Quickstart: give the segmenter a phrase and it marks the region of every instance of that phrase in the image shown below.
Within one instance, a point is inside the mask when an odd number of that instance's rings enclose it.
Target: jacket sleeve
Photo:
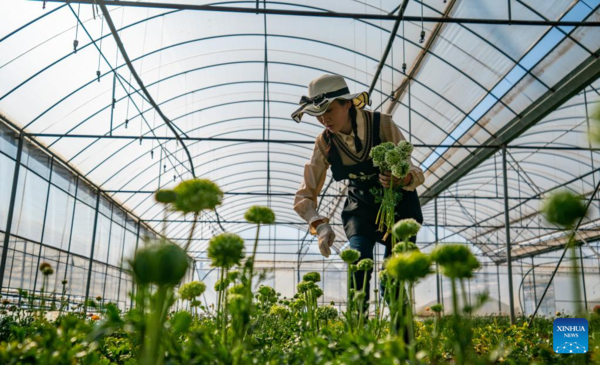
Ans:
[[[401,140],[406,140],[399,128],[393,120],[391,116],[387,114],[382,114],[381,117],[380,137],[383,142],[392,142],[397,145]],[[423,184],[425,179],[422,169],[418,166],[414,165],[411,158],[409,162],[411,167],[410,170],[412,177],[411,183],[407,186],[403,187],[404,190],[409,191],[414,191],[419,186]]]
[[[294,209],[300,217],[308,223],[311,234],[316,235],[316,230],[309,225],[316,220],[322,219],[326,222],[330,222],[327,217],[319,215],[317,211],[318,197],[323,187],[326,178],[329,165],[326,159],[321,152],[316,142],[310,161],[305,166],[303,180],[298,191],[296,192],[294,202]]]

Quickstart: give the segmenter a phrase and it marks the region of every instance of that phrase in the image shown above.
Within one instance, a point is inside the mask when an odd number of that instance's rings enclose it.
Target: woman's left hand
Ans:
[[[383,187],[388,188],[390,187],[390,181],[392,181],[393,186],[394,187],[401,186],[405,186],[409,185],[412,180],[412,176],[410,173],[403,179],[402,180],[396,177],[393,177],[393,181],[392,178],[391,171],[387,171],[383,174],[379,174],[379,180],[381,183]]]

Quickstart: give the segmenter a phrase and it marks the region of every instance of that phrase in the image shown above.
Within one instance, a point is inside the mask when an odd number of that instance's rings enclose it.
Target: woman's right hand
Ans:
[[[331,253],[330,247],[332,246],[335,239],[335,234],[332,228],[329,223],[322,223],[317,226],[318,244],[321,254],[327,259]]]

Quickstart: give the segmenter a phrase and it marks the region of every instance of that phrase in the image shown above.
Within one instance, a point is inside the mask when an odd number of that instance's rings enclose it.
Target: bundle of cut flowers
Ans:
[[[410,159],[413,149],[413,145],[409,142],[404,140],[395,145],[391,142],[386,142],[372,148],[370,152],[370,156],[373,160],[374,166],[379,167],[382,174],[388,171],[391,171],[391,182],[389,188],[375,188],[371,189],[371,193],[375,195],[375,199],[376,203],[381,203],[376,219],[379,231],[385,232],[384,241],[390,233],[395,222],[395,207],[402,198],[402,194],[400,190],[401,186],[394,188],[393,183],[394,178],[402,180],[407,176],[410,170]],[[396,238],[392,235],[392,244],[395,244]]]

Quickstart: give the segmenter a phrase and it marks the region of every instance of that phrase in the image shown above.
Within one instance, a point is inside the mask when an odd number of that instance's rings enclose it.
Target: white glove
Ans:
[[[331,253],[330,247],[333,245],[335,238],[335,234],[329,223],[322,223],[316,228],[318,236],[318,244],[320,251],[323,256],[327,258]]]

